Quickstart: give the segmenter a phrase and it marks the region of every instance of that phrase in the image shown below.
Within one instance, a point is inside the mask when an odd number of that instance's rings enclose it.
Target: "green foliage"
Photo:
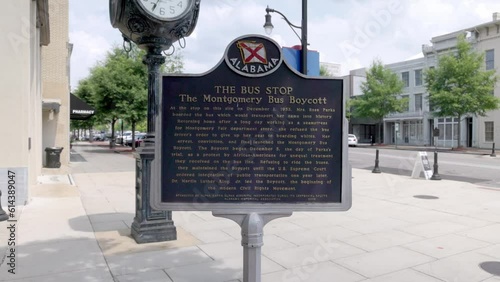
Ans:
[[[111,123],[112,127],[112,137],[114,137],[114,124],[119,119],[123,119],[133,128],[137,123],[141,124],[141,130],[147,118],[147,102],[148,74],[147,66],[143,62],[145,51],[138,49],[134,44],[129,54],[122,49],[117,47],[113,48],[107,55],[104,61],[96,64],[90,71],[90,76],[80,82],[75,94],[96,108],[96,114],[94,118],[94,123],[98,124]],[[161,68],[162,72],[173,73],[178,73],[182,71],[183,67],[182,55],[177,54],[166,58],[166,62]]]
[[[458,128],[458,146],[461,147],[461,141],[460,126],[462,117],[469,115],[476,115],[485,116],[487,111],[498,109],[500,105],[500,100],[491,94],[498,79],[494,70],[485,71],[484,66],[484,54],[475,52],[463,36],[458,39],[456,52],[450,53],[440,56],[437,67],[426,70],[425,75],[425,81],[429,97],[428,99],[434,110],[434,115],[441,117],[457,117],[459,121]]]
[[[323,65],[320,65],[320,76],[325,77],[331,77],[333,76],[327,67]]]
[[[430,104],[434,106],[436,116],[444,117],[448,116],[459,117],[469,114],[484,116],[487,111],[499,108],[499,99],[491,94],[498,79],[494,70],[488,71],[484,70],[484,54],[475,52],[464,37],[460,37],[457,44],[457,52],[441,56],[437,67],[429,69],[425,72],[425,80],[429,96]]]
[[[379,143],[381,143],[383,117],[391,113],[399,112],[403,112],[406,108],[408,104],[408,99],[398,99],[398,95],[402,93],[404,85],[400,78],[393,72],[390,69],[386,68],[380,60],[374,60],[371,67],[367,70],[366,77],[366,81],[362,83],[361,88],[363,95],[351,100],[350,104],[351,110],[350,117],[359,117],[372,118],[379,121]]]
[[[352,116],[357,117],[364,117],[376,119],[381,121],[383,117],[391,113],[404,111],[404,110],[408,104],[408,99],[398,99],[398,95],[402,93],[404,85],[400,78],[394,73],[383,65],[381,61],[375,60],[372,65],[368,70],[366,74],[366,81],[362,83],[361,88],[363,95],[353,99],[350,106],[352,107]]]
[[[136,130],[142,132],[146,132],[147,130],[147,120],[145,119],[140,121],[136,124]]]
[[[351,97],[346,97],[346,103],[345,107],[346,111],[345,109],[346,118],[349,120],[351,119],[352,115],[352,107],[353,99],[349,98]]]
[[[169,56],[166,57],[166,59],[165,64],[162,65],[161,71],[164,73],[181,73],[184,67],[183,57],[181,53],[178,52],[173,55]]]

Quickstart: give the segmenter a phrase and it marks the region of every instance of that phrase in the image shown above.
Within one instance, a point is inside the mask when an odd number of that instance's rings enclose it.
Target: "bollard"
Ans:
[[[438,154],[435,150],[434,154],[434,158],[433,173],[432,177],[429,179],[434,180],[441,180],[441,178],[438,172]]]
[[[381,173],[379,166],[379,149],[376,149],[376,150],[375,167],[373,168],[372,173]]]
[[[492,152],[490,156],[491,157],[496,157],[495,148],[495,143],[493,143],[492,146]]]

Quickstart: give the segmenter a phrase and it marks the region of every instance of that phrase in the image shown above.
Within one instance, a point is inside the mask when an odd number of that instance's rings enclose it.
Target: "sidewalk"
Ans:
[[[390,145],[380,144],[371,146],[370,144],[361,143],[356,146],[360,148],[373,149],[386,149],[399,150],[418,151],[422,151],[435,152],[433,151],[448,153],[464,154],[485,155],[490,155],[493,151],[490,149],[484,149],[468,147],[458,150],[447,147],[422,146],[402,145],[398,145],[388,144]]]
[[[373,174],[369,171],[353,169],[353,206],[348,212],[316,213],[308,212],[294,213],[292,217],[275,220],[266,225],[262,255],[262,282],[306,281],[315,282],[349,281],[380,282],[424,281],[500,282],[500,266],[500,192],[464,182],[426,180],[388,174]],[[72,148],[81,157],[79,162],[73,163],[72,183],[42,184],[34,189],[30,203],[25,206],[18,223],[16,238],[16,275],[10,274],[7,258],[0,267],[0,281],[72,281],[100,281],[231,282],[242,281],[242,253],[240,227],[230,220],[213,217],[210,212],[174,212],[173,217],[178,233],[177,241],[137,245],[130,235],[130,227],[135,213],[134,160],[129,153],[118,153],[97,144],[78,144]],[[0,222],[0,245],[7,245],[6,222]],[[490,272],[483,270],[479,265],[484,262]]]

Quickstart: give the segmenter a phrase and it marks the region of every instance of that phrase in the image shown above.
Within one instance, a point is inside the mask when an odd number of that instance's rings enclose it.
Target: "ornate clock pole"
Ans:
[[[146,243],[173,240],[177,238],[176,229],[172,220],[171,211],[159,211],[153,210],[150,204],[150,192],[152,186],[161,185],[160,176],[159,147],[161,135],[157,134],[161,127],[161,121],[158,117],[161,109],[159,104],[160,84],[160,66],[166,61],[161,52],[170,48],[173,43],[190,35],[196,26],[201,0],[110,0],[110,18],[112,26],[119,29],[123,36],[125,41],[137,43],[138,47],[147,51],[143,61],[148,67],[148,98],[147,127],[148,135],[144,143],[136,152],[136,212],[132,228],[131,234],[137,243]]]

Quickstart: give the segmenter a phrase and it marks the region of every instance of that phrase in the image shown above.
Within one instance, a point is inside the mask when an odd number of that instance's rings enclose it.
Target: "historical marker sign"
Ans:
[[[163,77],[161,116],[161,186],[153,191],[152,204],[156,209],[177,210],[222,210],[226,209],[255,211],[346,210],[351,206],[351,185],[350,168],[347,161],[347,139],[342,80],[338,79],[304,77],[286,65],[282,58],[280,46],[268,38],[255,35],[238,38],[233,41],[226,50],[225,57],[214,70],[202,75],[169,75]]]

